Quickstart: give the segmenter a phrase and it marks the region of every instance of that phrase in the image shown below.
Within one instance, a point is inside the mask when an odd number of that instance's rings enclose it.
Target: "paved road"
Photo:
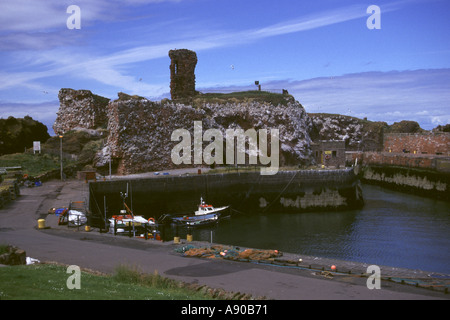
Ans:
[[[0,212],[0,243],[8,243],[26,250],[27,256],[43,261],[55,261],[66,264],[72,264],[112,274],[116,266],[123,264],[137,267],[144,272],[152,273],[156,270],[162,275],[189,283],[196,283],[233,292],[249,293],[255,297],[266,297],[272,299],[294,300],[341,299],[405,299],[410,300],[421,299],[449,299],[449,294],[383,281],[380,290],[369,290],[366,285],[366,278],[351,276],[335,276],[330,279],[311,270],[302,270],[222,260],[212,260],[183,257],[174,250],[179,246],[170,242],[159,242],[151,240],[133,239],[107,234],[101,234],[95,231],[87,232],[57,226],[55,216],[46,214],[49,208],[68,205],[69,201],[79,201],[87,197],[87,184],[79,181],[49,181],[41,187],[21,190],[21,196],[14,202]],[[51,228],[42,230],[37,230],[37,220],[42,217],[46,217],[46,224]],[[397,272],[412,275],[416,272],[388,268],[381,272]],[[328,261],[315,258],[315,262],[319,261],[325,265],[330,265]],[[361,264],[347,263],[347,267],[361,267]],[[339,262],[341,266],[347,262]]]

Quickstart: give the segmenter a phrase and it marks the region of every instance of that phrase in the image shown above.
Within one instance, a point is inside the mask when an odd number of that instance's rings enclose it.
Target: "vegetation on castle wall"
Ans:
[[[202,107],[203,104],[208,103],[222,104],[231,103],[256,102],[262,103],[266,102],[276,106],[280,105],[287,106],[288,102],[295,102],[294,97],[288,94],[273,93],[265,91],[258,91],[248,91],[228,93],[200,93],[192,99],[192,103],[194,107]]]

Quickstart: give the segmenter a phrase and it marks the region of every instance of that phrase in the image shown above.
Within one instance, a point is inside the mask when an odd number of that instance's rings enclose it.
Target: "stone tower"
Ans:
[[[171,81],[170,85],[171,93],[172,100],[173,100],[191,97],[195,95],[195,69],[197,62],[197,56],[195,52],[190,50],[184,49],[177,50],[169,50],[169,56],[171,60],[170,70],[171,72]]]

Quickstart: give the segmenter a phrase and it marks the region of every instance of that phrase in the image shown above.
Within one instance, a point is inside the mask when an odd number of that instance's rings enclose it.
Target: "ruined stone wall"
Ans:
[[[171,150],[177,143],[171,141],[172,132],[179,128],[192,129],[195,121],[204,118],[204,113],[191,107],[172,103],[164,105],[160,103],[147,100],[112,101],[108,107],[109,122],[108,127],[109,133],[107,144],[112,157],[118,164],[118,174],[127,174],[176,168],[171,160]]]
[[[60,102],[60,107],[57,113],[57,118],[53,126],[54,132],[58,134],[72,130],[78,127],[88,129],[96,129],[100,127],[106,127],[108,122],[107,113],[107,106],[109,102],[109,99],[93,94],[88,90],[77,90],[64,88],[59,91],[58,97]]]
[[[170,85],[171,92],[171,96],[173,100],[181,99],[191,97],[195,95],[195,69],[197,62],[197,57],[196,52],[185,49],[178,50],[169,50],[169,56],[171,60],[170,71],[171,82]]]
[[[275,106],[269,103],[253,102],[240,103],[212,104],[206,103],[200,108],[195,108],[189,105],[172,102],[154,102],[143,99],[133,99],[125,101],[111,101],[108,106],[109,134],[106,147],[118,164],[118,173],[125,174],[180,168],[184,165],[175,165],[171,158],[171,151],[179,142],[171,142],[171,135],[175,129],[185,129],[189,131],[193,141],[194,121],[202,121],[203,132],[209,129],[219,129],[225,138],[227,129],[241,128],[245,130],[250,128],[259,129],[267,129],[268,136],[270,129],[278,129],[280,138],[280,166],[287,165],[296,165],[309,163],[311,153],[309,132],[311,124],[310,120],[302,106],[297,102],[289,102],[287,106]],[[204,141],[202,150],[212,142]]]
[[[384,151],[389,152],[404,152],[420,154],[435,154],[450,155],[450,133],[437,132],[435,133],[413,133],[409,134],[405,133],[393,133],[384,135]]]
[[[310,113],[309,116],[311,117],[313,124],[313,129],[311,132],[311,137],[313,141],[326,140],[344,140],[346,149],[348,151],[383,151],[383,132],[388,127],[387,123],[381,122],[374,122],[343,115],[319,113],[321,114]]]

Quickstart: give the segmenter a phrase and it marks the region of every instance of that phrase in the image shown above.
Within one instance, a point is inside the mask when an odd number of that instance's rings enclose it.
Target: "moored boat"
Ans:
[[[209,225],[218,222],[222,217],[224,211],[230,207],[226,206],[216,208],[211,205],[205,203],[202,197],[198,206],[198,210],[195,211],[193,215],[187,215],[171,217],[171,221],[176,224],[189,227],[196,227],[200,226]]]
[[[136,216],[131,214],[127,214],[127,210],[121,210],[120,215],[114,215],[109,219],[110,225],[110,232],[116,234],[114,235],[120,234],[124,235],[135,236],[145,238],[155,238],[156,240],[160,240],[159,232],[157,228],[158,226],[153,218],[146,219],[142,216]]]
[[[114,215],[108,220],[110,224],[110,232],[115,235],[119,234],[143,238],[147,239],[152,238],[156,240],[161,240],[160,232],[158,229],[158,225],[154,218],[147,219],[143,216],[135,215],[131,209],[128,206],[125,201],[128,196],[128,192],[124,193],[121,192],[121,196],[123,201],[123,205],[124,209],[120,211],[120,215]]]

